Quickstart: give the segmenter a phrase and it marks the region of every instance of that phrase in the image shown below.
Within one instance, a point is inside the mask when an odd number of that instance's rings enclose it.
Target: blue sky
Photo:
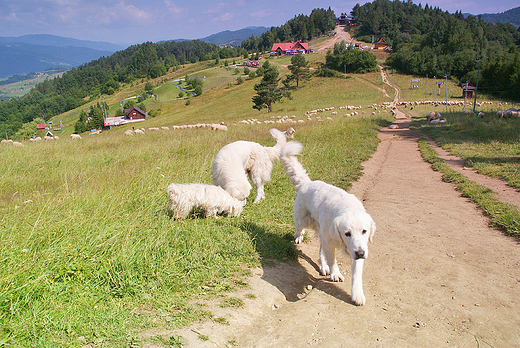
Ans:
[[[332,0],[328,1],[304,0],[178,0],[0,0],[0,36],[19,36],[27,34],[49,34],[78,39],[108,42],[125,45],[153,41],[167,40],[183,38],[190,39],[202,38],[224,30],[236,30],[251,26],[279,26],[299,14],[309,14],[315,8],[332,8],[336,14],[349,13],[356,2],[364,5],[365,1]],[[434,0],[424,1],[412,0],[417,4],[437,6],[452,13],[460,9],[463,13],[498,13],[520,6],[520,0]]]

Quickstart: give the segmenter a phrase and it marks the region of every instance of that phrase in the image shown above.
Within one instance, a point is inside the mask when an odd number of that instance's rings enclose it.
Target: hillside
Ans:
[[[513,25],[516,27],[520,27],[520,7],[517,7],[501,13],[494,14],[490,14],[486,13],[480,15],[483,20],[487,22],[495,24],[498,23],[508,23]],[[479,15],[476,15],[477,19]],[[467,16],[467,14],[464,15]]]

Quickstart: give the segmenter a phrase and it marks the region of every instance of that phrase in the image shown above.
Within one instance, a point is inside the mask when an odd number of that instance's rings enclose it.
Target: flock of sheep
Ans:
[[[326,120],[333,120],[332,116],[339,115],[334,106],[306,111],[301,119],[296,119],[296,116],[273,116],[268,120],[261,121],[257,119],[251,119],[236,121],[232,125],[239,125],[244,124],[248,125],[261,124],[291,124],[302,123],[313,120],[320,122]],[[386,112],[388,108],[392,114],[395,115],[395,107],[400,106],[412,110],[417,106],[431,105],[436,107],[441,105],[456,106],[464,106],[464,101],[435,101],[427,100],[425,101],[400,101],[395,104],[391,102],[384,102],[380,104],[375,103],[365,108],[373,110],[370,115],[374,115],[378,112]],[[184,129],[197,129],[204,128],[223,131],[228,131],[228,127],[222,122],[218,123],[204,123],[190,124],[156,127],[149,127],[148,132]],[[362,106],[345,105],[338,108],[340,110],[350,111],[343,114],[343,117],[357,116],[360,112],[365,113]],[[520,109],[510,108],[504,111],[501,110],[496,113],[497,117],[509,118],[520,117]],[[431,111],[426,114],[427,122],[433,124],[446,122],[446,118],[441,118],[441,112],[437,112]],[[136,129],[132,128],[124,132],[125,136],[141,135],[145,134],[145,128]],[[59,140],[59,136],[44,136],[43,138],[37,137],[29,139],[31,142]],[[0,145],[11,145],[17,147],[23,147],[23,143],[11,140],[2,140]],[[494,103],[487,100],[476,104],[478,106],[491,105]],[[72,140],[82,139],[81,135],[77,134],[70,134]],[[508,105],[508,102],[496,102],[500,106]],[[479,112],[478,117],[482,118],[486,114]],[[326,112],[331,112],[326,116],[319,116]],[[465,110],[465,113],[474,113],[470,110]]]

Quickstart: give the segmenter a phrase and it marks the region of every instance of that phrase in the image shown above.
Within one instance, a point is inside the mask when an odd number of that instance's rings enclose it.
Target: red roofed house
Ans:
[[[287,54],[296,54],[301,53],[306,54],[309,50],[308,43],[301,42],[299,39],[298,41],[297,41],[293,43],[289,42],[283,43],[274,43],[271,50],[271,54],[274,55],[279,56]]]
[[[37,124],[37,129],[41,132],[45,131],[45,124]]]

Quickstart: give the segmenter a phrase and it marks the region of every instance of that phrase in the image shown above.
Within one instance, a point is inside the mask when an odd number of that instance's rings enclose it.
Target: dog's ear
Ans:
[[[372,242],[373,240],[373,236],[375,233],[376,229],[376,225],[373,219],[371,219],[371,228],[369,237],[369,241]]]

